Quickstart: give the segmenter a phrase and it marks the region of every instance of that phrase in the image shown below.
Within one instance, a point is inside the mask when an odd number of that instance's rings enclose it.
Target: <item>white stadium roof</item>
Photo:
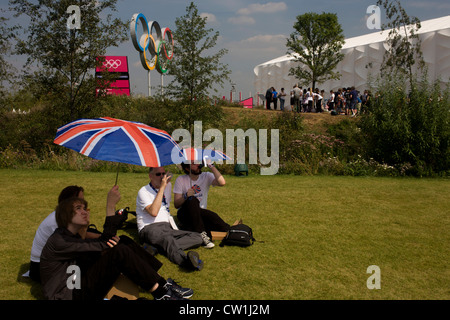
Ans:
[[[331,89],[335,90],[342,87],[354,86],[361,91],[367,88],[367,82],[370,75],[375,76],[381,64],[386,48],[386,40],[389,30],[385,30],[347,39],[341,50],[345,58],[339,63],[336,69],[342,74],[340,80],[330,80],[316,86],[328,93]],[[418,32],[421,42],[421,47],[424,59],[428,69],[428,75],[431,82],[439,79],[444,83],[449,83],[450,79],[450,15],[440,18],[423,21]],[[273,86],[277,89],[284,87],[288,92],[298,80],[289,75],[289,69],[295,65],[294,58],[288,54],[258,65],[254,68],[255,78],[255,88],[257,92],[265,94],[266,89]],[[373,68],[365,68],[370,62]]]

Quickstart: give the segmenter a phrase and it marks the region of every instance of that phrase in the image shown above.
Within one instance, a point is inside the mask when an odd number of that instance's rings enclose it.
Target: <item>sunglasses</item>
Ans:
[[[167,173],[165,172],[159,172],[154,174],[156,175],[154,176],[158,176],[158,177],[162,175],[165,175]]]

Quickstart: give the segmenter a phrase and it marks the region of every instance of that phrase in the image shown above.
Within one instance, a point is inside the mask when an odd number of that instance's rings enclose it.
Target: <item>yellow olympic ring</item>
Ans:
[[[144,50],[143,53],[140,54],[141,58],[141,63],[145,63],[144,68],[146,68],[148,70],[154,70],[156,66],[157,59],[157,55],[151,55],[151,59],[150,60],[146,58],[146,50]],[[153,43],[154,47],[155,46],[155,42],[153,37],[151,36],[153,35],[147,35],[145,42],[146,43],[149,38]],[[149,65],[148,63],[150,62],[151,64]],[[143,62],[142,60],[143,57]]]

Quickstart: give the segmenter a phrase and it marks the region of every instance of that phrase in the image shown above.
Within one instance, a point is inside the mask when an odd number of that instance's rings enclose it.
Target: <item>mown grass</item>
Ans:
[[[213,250],[197,249],[205,263],[204,271],[192,273],[184,272],[161,255],[157,256],[164,264],[161,270],[162,276],[174,278],[195,291],[194,300],[239,299],[271,300],[328,299],[450,299],[449,244],[449,180],[435,179],[296,176],[226,176],[227,184],[224,188],[212,188],[208,205],[230,223],[239,218],[252,227],[257,241],[253,246],[246,248],[216,246]],[[20,275],[27,270],[31,246],[37,225],[55,208],[57,196],[61,189],[70,184],[82,185],[91,210],[91,222],[101,227],[103,222],[106,193],[115,182],[115,173],[63,172],[36,170],[0,170],[0,299],[10,300],[41,299],[40,287]],[[120,173],[119,184],[122,196],[119,206],[135,209],[135,199],[138,189],[149,181],[146,174]],[[365,284],[369,275],[366,271],[369,265],[378,265],[381,271],[381,290],[369,290]],[[119,232],[136,238],[136,230],[128,229]]]

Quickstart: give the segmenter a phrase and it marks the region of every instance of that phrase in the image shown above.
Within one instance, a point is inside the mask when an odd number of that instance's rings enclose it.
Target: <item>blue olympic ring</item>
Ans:
[[[174,48],[174,41],[172,33],[169,28],[161,28],[158,22],[154,21],[148,22],[145,16],[141,13],[137,14],[134,14],[131,20],[130,27],[130,31],[133,44],[135,48],[139,53],[141,62],[143,66],[146,70],[152,70],[156,68],[159,73],[163,74],[167,72],[167,64],[169,60],[172,60]],[[137,38],[138,30],[138,22],[142,23],[143,33],[138,40],[138,36]],[[153,30],[156,34],[156,40],[153,34]]]

